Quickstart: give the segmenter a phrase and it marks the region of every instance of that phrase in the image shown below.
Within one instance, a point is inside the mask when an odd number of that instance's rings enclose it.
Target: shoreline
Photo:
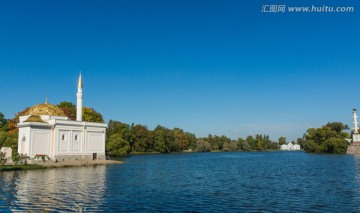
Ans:
[[[90,166],[103,165],[116,164],[120,164],[124,163],[122,161],[110,160],[79,160],[77,161],[70,161],[56,162],[50,161],[35,163],[38,165],[44,166],[46,168],[56,168],[75,167]]]
[[[94,166],[101,165],[122,164],[123,164],[123,161],[115,160],[81,160],[77,161],[68,161],[60,162],[48,161],[44,162],[40,161],[32,164],[23,165],[25,164],[19,165],[4,165],[3,168],[0,168],[0,172],[5,171],[12,171],[27,170],[48,169],[62,168],[77,167]]]

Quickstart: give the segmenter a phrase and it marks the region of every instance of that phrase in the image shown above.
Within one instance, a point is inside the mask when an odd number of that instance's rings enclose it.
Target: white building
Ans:
[[[280,146],[280,150],[285,150],[290,151],[297,150],[301,150],[300,145],[296,144],[292,144],[290,141],[288,144],[284,144]]]
[[[47,155],[53,160],[63,161],[67,160],[98,159],[105,159],[105,139],[107,124],[103,123],[88,122],[82,121],[82,78],[80,73],[78,85],[77,102],[77,112],[76,121],[70,120],[61,109],[54,105],[47,103],[39,104],[32,107],[28,110],[24,116],[20,116],[18,126],[19,130],[18,147],[18,153],[26,155],[33,159],[37,155]]]

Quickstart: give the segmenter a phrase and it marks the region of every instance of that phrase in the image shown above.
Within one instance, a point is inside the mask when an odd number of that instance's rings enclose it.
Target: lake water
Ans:
[[[125,164],[104,166],[6,172],[0,172],[0,211],[56,211],[60,210],[81,211],[93,211],[172,212],[309,212],[360,212],[360,157],[351,155],[330,155],[308,154],[301,152],[240,152],[236,153],[207,153],[144,155],[132,156],[124,159]]]

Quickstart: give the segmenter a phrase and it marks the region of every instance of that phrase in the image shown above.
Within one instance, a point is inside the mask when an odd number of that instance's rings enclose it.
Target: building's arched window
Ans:
[[[75,135],[75,141],[78,141],[78,135]]]
[[[61,138],[62,141],[66,140],[65,139],[65,134],[63,134]]]
[[[24,142],[26,141],[26,138],[24,134],[21,141]]]

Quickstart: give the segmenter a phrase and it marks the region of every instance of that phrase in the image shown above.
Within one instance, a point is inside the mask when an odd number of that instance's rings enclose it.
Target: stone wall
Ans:
[[[347,148],[346,154],[360,154],[360,146],[358,145],[349,145]]]
[[[85,160],[93,160],[93,155],[83,155],[85,156],[81,155],[57,155],[54,160],[57,159],[59,161],[68,161]],[[106,159],[105,155],[99,155],[98,153],[97,158],[97,160],[104,160]]]

